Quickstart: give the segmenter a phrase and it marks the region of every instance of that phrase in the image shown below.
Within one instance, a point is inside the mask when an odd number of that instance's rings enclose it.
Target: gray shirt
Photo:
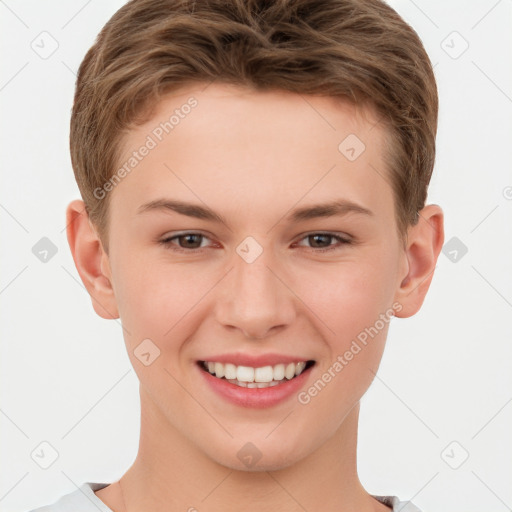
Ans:
[[[59,500],[52,504],[31,510],[30,512],[114,512],[109,508],[93,493],[111,484],[106,483],[100,483],[86,482],[81,485],[79,489],[63,496]],[[376,499],[389,507],[394,512],[422,512],[409,501],[401,501],[395,496],[381,496],[371,495]]]

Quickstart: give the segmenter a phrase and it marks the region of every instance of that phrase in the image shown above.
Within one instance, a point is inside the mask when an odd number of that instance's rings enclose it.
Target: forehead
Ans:
[[[265,91],[223,83],[185,85],[177,90],[162,97],[158,103],[152,107],[151,117],[142,124],[132,127],[122,144],[125,151],[129,151],[144,137],[150,134],[158,143],[171,144],[175,140],[189,136],[192,129],[200,137],[204,131],[213,142],[216,134],[223,135],[227,130],[237,128],[232,136],[265,136],[272,139],[277,135],[284,145],[292,136],[304,138],[311,136],[314,132],[322,135],[328,144],[334,143],[345,133],[349,131],[363,138],[376,128],[371,137],[379,138],[383,129],[379,117],[371,105],[354,104],[343,98],[329,96],[300,94],[277,89]],[[213,116],[216,123],[211,123]],[[234,144],[240,140],[233,139]]]
[[[131,160],[130,170],[113,191],[112,203],[122,201],[132,203],[133,207],[166,194],[194,199],[207,198],[213,203],[243,207],[249,200],[258,208],[268,208],[269,201],[291,206],[303,197],[313,194],[317,198],[331,199],[335,194],[350,194],[352,198],[371,203],[391,192],[385,178],[383,154],[385,132],[374,111],[367,107],[357,106],[338,98],[315,95],[303,95],[281,90],[259,91],[244,87],[214,83],[187,86],[164,97],[153,111],[150,119],[131,129],[123,141],[120,167]]]

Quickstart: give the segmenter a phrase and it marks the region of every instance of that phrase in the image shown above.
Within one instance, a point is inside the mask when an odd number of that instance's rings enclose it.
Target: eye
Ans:
[[[187,232],[164,238],[158,242],[165,247],[178,252],[201,252],[206,247],[200,243],[208,238],[203,234],[190,232]],[[322,233],[320,232],[307,235],[300,240],[307,240],[313,243],[311,249],[315,252],[325,252],[339,249],[344,245],[353,243],[348,237],[343,237],[333,233]],[[334,240],[339,243],[335,245],[330,244]],[[177,243],[173,242],[177,239]]]
[[[312,241],[313,245],[311,248],[315,252],[324,252],[336,250],[341,249],[343,245],[347,245],[353,242],[347,237],[343,237],[339,235],[332,233],[318,233],[312,233],[305,236],[300,240],[305,240]],[[338,241],[338,244],[332,246],[329,242],[334,240]],[[317,244],[321,244],[319,248]]]
[[[201,245],[201,241],[208,238],[206,236],[200,233],[186,232],[188,233],[182,233],[171,237],[167,237],[159,241],[159,243],[172,250],[180,252],[201,252],[203,247]],[[178,240],[178,244],[172,242],[175,240]]]

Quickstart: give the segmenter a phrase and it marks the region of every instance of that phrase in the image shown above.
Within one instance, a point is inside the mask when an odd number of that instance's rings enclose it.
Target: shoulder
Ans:
[[[59,498],[56,502],[26,512],[112,512],[93,492],[99,490],[110,484],[106,483],[85,482],[78,489]]]
[[[421,510],[415,506],[412,502],[408,501],[402,501],[396,496],[385,496],[371,495],[376,499],[382,503],[390,507],[393,512],[421,512]]]

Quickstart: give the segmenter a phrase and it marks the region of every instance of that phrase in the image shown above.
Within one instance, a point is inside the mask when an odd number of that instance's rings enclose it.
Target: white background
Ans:
[[[451,1],[397,0],[390,2],[422,38],[435,68],[441,98],[437,159],[428,201],[442,205],[446,216],[446,242],[456,236],[469,250],[454,263],[442,253],[423,309],[413,318],[393,320],[379,373],[362,402],[359,442],[359,472],[364,487],[373,494],[393,494],[413,501],[421,510],[499,512],[512,509],[512,326],[512,170],[512,57],[512,0]],[[2,435],[0,510],[20,512],[52,502],[86,481],[110,482],[119,478],[132,462],[137,452],[139,429],[138,381],[126,354],[119,323],[98,318],[74,266],[66,240],[64,215],[67,202],[80,196],[72,174],[68,146],[68,130],[76,70],[99,30],[123,1],[0,1],[0,33],[3,51],[0,81],[2,172],[0,190],[1,255],[0,292],[1,332],[1,379],[0,424]],[[30,454],[45,440],[60,454],[55,463],[45,470],[36,464]],[[43,60],[30,45],[45,30],[59,43],[56,52]],[[32,248],[42,237],[49,237],[59,252],[45,264],[32,253]],[[457,470],[450,467],[458,464],[467,450],[469,457]]]

